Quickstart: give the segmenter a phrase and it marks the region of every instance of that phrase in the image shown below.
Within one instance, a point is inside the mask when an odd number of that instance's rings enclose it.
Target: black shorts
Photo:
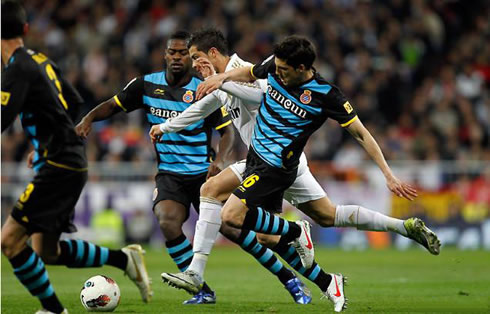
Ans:
[[[187,213],[186,220],[188,216],[191,202],[197,212],[199,209],[200,189],[206,180],[207,172],[196,175],[181,175],[173,173],[161,172],[155,176],[156,186],[153,195],[153,209],[158,202],[165,200],[172,200],[182,204],[186,207]]]
[[[75,171],[63,169],[46,164],[40,170],[18,199],[11,214],[14,219],[26,228],[29,234],[38,232],[49,233],[74,232],[77,230],[73,222],[75,206],[79,198],[87,179],[88,175],[87,171]]]
[[[297,173],[297,167],[291,170],[274,167],[270,165],[259,157],[251,147],[248,152],[245,171],[243,176],[244,180],[241,184],[232,194],[245,201],[248,208],[259,207],[265,210],[275,213],[282,213],[282,204],[284,191],[288,189],[293,184],[296,179]]]

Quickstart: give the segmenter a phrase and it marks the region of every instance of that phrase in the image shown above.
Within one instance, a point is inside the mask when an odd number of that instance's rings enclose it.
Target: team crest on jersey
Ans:
[[[155,201],[158,195],[158,188],[155,188],[153,192],[152,202],[153,201]]]
[[[311,101],[312,100],[311,91],[308,90],[304,90],[303,94],[300,97],[300,99],[301,103],[305,104],[309,104]]]
[[[183,96],[183,101],[187,103],[188,103],[192,102],[194,98],[193,93],[192,91],[188,90]]]

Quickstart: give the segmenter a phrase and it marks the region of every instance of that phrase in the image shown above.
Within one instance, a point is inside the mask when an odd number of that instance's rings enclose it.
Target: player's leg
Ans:
[[[61,313],[65,310],[57,297],[50,283],[49,278],[42,259],[33,251],[31,247],[26,244],[29,237],[27,230],[24,226],[20,224],[10,215],[2,228],[1,239],[1,244],[2,252],[7,258],[14,269],[14,273],[18,279],[28,290],[32,295],[38,298],[41,303],[43,308],[54,313]]]
[[[433,254],[438,254],[439,250],[439,242],[436,235],[418,218],[411,218],[405,221],[388,216],[367,208],[357,205],[341,205],[335,206],[327,196],[323,189],[311,173],[306,164],[301,164],[298,173],[299,174],[295,181],[284,194],[286,200],[297,207],[322,227],[354,227],[360,230],[371,231],[394,232],[410,238],[421,244],[425,247]]]
[[[295,292],[293,296],[296,302],[302,304],[306,304],[311,301],[311,297],[306,293],[302,283],[294,281],[295,275],[285,268],[279,260],[275,257],[271,251],[257,243],[254,232],[248,231],[243,231],[233,228],[223,226],[220,231],[221,223],[221,214],[222,202],[226,200],[234,189],[240,184],[241,180],[240,174],[243,172],[245,164],[239,162],[227,168],[204,183],[201,188],[200,207],[199,219],[196,225],[193,247],[194,255],[191,263],[185,272],[176,274],[166,273],[162,273],[163,280],[170,282],[177,287],[185,289],[192,293],[198,293],[204,277],[204,272],[208,257],[216,240],[217,235],[219,231],[229,239],[239,245],[246,251],[256,258],[263,266],[276,275],[279,279],[286,287],[291,286],[290,290]],[[254,239],[247,237],[251,233]]]
[[[332,278],[331,274],[327,273],[314,261],[311,267],[307,269],[303,267],[300,262],[300,258],[294,247],[293,247],[281,237],[259,234],[257,236],[259,243],[269,248],[278,254],[294,269],[302,275],[317,285],[321,291],[326,291],[330,283]]]
[[[200,193],[199,218],[196,223],[193,246],[194,256],[188,269],[204,277],[204,272],[208,257],[214,245],[221,226],[221,214],[222,204],[229,196],[236,187],[239,186],[241,180],[237,176],[232,168],[228,167],[217,175],[209,179],[201,186]]]
[[[59,235],[53,234],[35,233],[32,237],[32,246],[34,250],[43,260],[47,265],[64,265],[71,268],[77,268],[100,267],[104,265],[109,265],[121,269],[133,281],[140,291],[143,302],[150,302],[152,295],[152,291],[150,281],[143,256],[144,252],[140,245],[134,244],[130,245],[118,250],[114,250],[81,240],[68,239],[59,241]]]
[[[188,216],[188,208],[182,204],[172,200],[164,200],[157,203],[154,207],[154,212],[159,224],[160,229],[166,240],[165,244],[167,248],[167,251],[179,269],[179,270],[184,271],[189,265],[193,255],[192,246],[190,242],[183,233],[182,226]]]

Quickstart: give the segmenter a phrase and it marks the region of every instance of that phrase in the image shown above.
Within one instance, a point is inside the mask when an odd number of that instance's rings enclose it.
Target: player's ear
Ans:
[[[306,66],[304,64],[300,64],[297,68],[296,70],[299,72],[303,72],[306,71]]]
[[[215,47],[211,47],[208,51],[208,56],[213,57],[211,58],[216,58],[218,51]]]

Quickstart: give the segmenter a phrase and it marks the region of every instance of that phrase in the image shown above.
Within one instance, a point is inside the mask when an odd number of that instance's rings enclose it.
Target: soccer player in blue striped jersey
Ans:
[[[199,209],[199,189],[208,177],[218,173],[232,148],[234,137],[232,130],[230,117],[225,110],[217,110],[207,118],[197,122],[178,133],[167,136],[154,145],[158,164],[158,172],[155,178],[156,186],[153,195],[153,211],[158,220],[162,232],[166,240],[167,252],[180,270],[185,270],[192,259],[193,253],[191,244],[182,231],[182,226],[189,216],[190,204]],[[102,103],[88,113],[76,127],[77,134],[84,138],[91,132],[92,122],[106,119],[120,112],[129,112],[139,109],[145,110],[147,120],[150,125],[162,123],[183,111],[195,102],[195,91],[201,80],[192,69],[187,47],[189,32],[178,31],[170,35],[165,52],[166,69],[162,71],[148,74],[134,79],[120,92],[110,99]],[[220,133],[219,150],[216,154],[211,146],[211,140],[213,129]],[[214,292],[205,284],[203,288],[210,302],[214,302]],[[206,302],[202,297],[200,301]]]
[[[199,208],[199,189],[208,176],[214,175],[221,170],[221,156],[226,156],[232,146],[231,119],[226,110],[217,109],[208,117],[196,122],[177,133],[164,136],[154,143],[158,160],[158,173],[156,177],[156,188],[154,192],[154,212],[160,222],[160,228],[166,239],[167,251],[178,267],[180,271],[185,271],[192,260],[193,254],[192,245],[182,232],[182,225],[188,216],[190,203]],[[126,112],[141,108],[145,110],[149,125],[156,125],[180,114],[195,101],[194,92],[201,81],[191,70],[192,63],[187,48],[188,32],[178,32],[170,36],[165,55],[167,65],[165,71],[149,74],[133,80],[122,91],[109,100],[101,104],[85,116],[77,127],[78,134],[85,137],[90,131],[92,122],[107,118],[118,112]],[[282,265],[270,250],[257,243],[254,233],[250,232],[253,236],[242,248],[253,256],[265,267],[274,274],[284,283],[296,278],[292,272]],[[185,304],[196,304],[215,303],[217,297],[205,282]],[[210,164],[210,140],[212,127],[223,133],[217,158]],[[232,241],[239,244],[240,230],[229,229],[222,233]],[[303,291],[298,291],[300,302],[309,303],[312,299]]]
[[[73,119],[77,114],[83,101],[79,94],[64,77],[54,62],[41,53],[25,48],[22,37],[28,30],[25,11],[17,1],[2,1],[1,10],[1,57],[3,65],[1,83],[1,116],[2,132],[8,129],[18,115],[29,140],[34,147],[33,153],[29,154],[28,165],[36,171],[35,176],[20,196],[2,227],[1,238],[2,252],[12,266],[15,275],[22,285],[41,302],[42,308],[36,314],[67,313],[57,296],[48,276],[45,264],[80,268],[110,265],[125,271],[128,276],[139,288],[143,301],[148,302],[151,296],[151,287],[142,255],[143,251],[139,245],[131,245],[119,250],[112,250],[81,240],[59,240],[62,232],[70,233],[77,231],[73,222],[75,206],[87,179],[87,164],[83,142],[75,133]]]
[[[325,81],[312,67],[316,55],[313,45],[305,37],[291,36],[275,46],[274,55],[258,65],[238,69],[214,76],[199,86],[197,95],[199,99],[219,88],[226,81],[252,82],[258,79],[267,79],[268,87],[260,107],[249,150],[243,183],[236,189],[226,203],[222,211],[223,223],[237,228],[250,229],[261,233],[281,235],[283,239],[296,243],[298,252],[305,264],[311,261],[313,256],[313,248],[307,233],[303,229],[308,225],[302,222],[292,223],[270,214],[280,210],[280,198],[285,189],[291,185],[298,166],[301,153],[310,135],[322,125],[327,118],[335,119],[354,136],[378,165],[385,176],[388,188],[397,195],[411,200],[417,195],[415,189],[395,177],[388,166],[378,145],[359,120],[354,109],[338,88]],[[404,221],[378,215],[360,206],[334,206],[330,202],[328,212],[335,212],[335,226],[357,226],[360,230],[367,227],[382,230],[386,226],[391,230],[402,233],[422,244],[433,254],[439,254],[439,242],[436,235],[426,227],[420,219],[415,218]],[[345,298],[343,294],[343,275],[334,275],[331,284],[325,293],[327,297],[333,301],[335,310],[340,312],[345,306]]]

